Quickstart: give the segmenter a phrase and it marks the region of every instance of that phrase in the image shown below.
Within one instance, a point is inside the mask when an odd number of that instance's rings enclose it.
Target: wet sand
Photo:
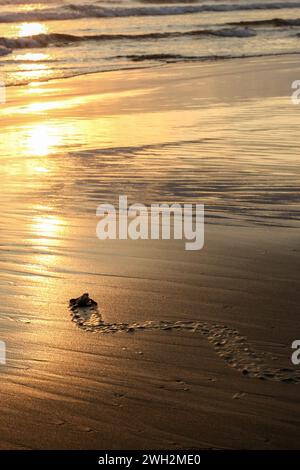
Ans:
[[[9,300],[2,312],[1,325],[2,336],[7,342],[8,365],[1,367],[2,379],[1,448],[85,448],[114,449],[123,448],[298,448],[299,404],[299,385],[266,379],[251,378],[227,364],[205,337],[193,331],[177,330],[122,332],[108,335],[83,331],[70,321],[68,299],[88,286],[91,293],[99,302],[103,318],[109,322],[159,320],[194,320],[225,324],[238,330],[256,353],[269,353],[265,359],[271,367],[290,367],[291,344],[300,329],[298,310],[299,300],[299,259],[298,242],[295,236],[288,236],[279,228],[271,241],[267,232],[260,228],[250,235],[247,229],[224,228],[222,238],[219,229],[211,226],[206,249],[198,254],[188,256],[178,245],[166,250],[161,244],[126,247],[100,249],[93,240],[80,272],[57,273],[50,277],[20,273],[18,286],[10,285],[6,290]],[[65,267],[71,266],[75,255],[64,254]],[[99,266],[96,272],[91,272],[91,265]],[[112,262],[114,249],[119,253]],[[70,244],[65,251],[73,251]]]
[[[218,99],[247,106],[255,100],[258,113],[255,119],[263,119],[261,96],[269,95],[268,110],[286,109],[290,82],[300,74],[294,58],[279,65],[273,58],[268,63],[235,61],[225,64],[187,65],[185,69],[173,66],[133,72],[104,74],[26,88],[8,89],[9,101],[0,111],[4,124],[1,146],[1,177],[4,190],[1,205],[0,339],[7,343],[7,366],[1,366],[0,448],[50,449],[217,448],[299,448],[299,384],[284,380],[300,370],[291,364],[291,343],[300,335],[299,303],[300,299],[299,278],[300,257],[297,201],[294,191],[299,175],[287,128],[287,114],[283,112],[277,134],[273,134],[274,118],[255,134],[256,154],[264,147],[269,164],[263,171],[259,160],[243,168],[243,179],[238,170],[238,163],[229,160],[229,145],[224,135],[218,138],[218,151],[224,139],[224,168],[229,165],[236,182],[249,197],[243,206],[241,198],[215,192],[211,202],[205,232],[205,248],[198,252],[186,252],[181,241],[99,241],[96,237],[96,206],[125,189],[135,199],[145,192],[144,203],[163,195],[164,200],[179,200],[161,190],[169,176],[166,156],[160,169],[156,154],[157,170],[149,173],[140,146],[154,145],[180,138],[205,138],[206,130],[199,123],[199,113],[183,123],[181,110],[214,110],[211,102],[203,109],[204,101]],[[87,331],[72,321],[67,301],[87,291],[98,302],[102,318],[108,323],[178,322],[217,325],[237,333],[251,353],[249,363],[261,356],[269,369],[290,369],[272,378],[264,374],[259,378],[242,372],[249,364],[233,367],[213,340],[193,329],[150,329],[103,334],[95,329]],[[290,183],[290,198],[266,199],[267,191],[257,194],[255,183],[274,187],[285,179]],[[232,76],[249,75],[249,66],[253,74],[253,86],[241,91],[232,85]],[[118,131],[130,114],[140,124],[140,132]],[[191,80],[202,84],[200,102],[193,102]],[[238,137],[253,131],[244,120],[240,136],[237,124],[234,152],[238,152]],[[219,91],[207,89],[222,72],[223,85]],[[143,176],[148,185],[141,186],[128,177],[129,166],[140,182]],[[184,159],[186,181],[196,162]],[[157,135],[153,112],[166,123]],[[106,150],[107,160],[93,157],[94,148]],[[172,94],[164,101],[168,77],[172,77]],[[254,87],[255,77],[263,73],[267,80]],[[230,349],[241,358],[241,348],[229,342]],[[116,156],[122,147],[127,149],[126,160]],[[186,190],[178,198],[183,201],[193,199]],[[161,114],[164,107],[173,108],[170,117]],[[265,145],[272,134],[275,142],[274,147]],[[216,160],[210,170],[218,177]],[[291,107],[292,112],[297,123],[297,107]],[[99,127],[98,115],[108,127]],[[180,163],[180,157],[173,148],[173,157]],[[268,80],[277,68],[276,80]],[[144,92],[136,92],[136,82]],[[140,148],[132,154],[132,145]],[[157,92],[162,98],[158,107]]]

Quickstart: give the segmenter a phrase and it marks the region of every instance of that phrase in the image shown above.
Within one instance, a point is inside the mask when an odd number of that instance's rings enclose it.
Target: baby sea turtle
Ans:
[[[88,293],[85,293],[79,297],[75,299],[70,299],[69,303],[70,309],[74,311],[75,310],[79,308],[91,307],[95,307],[97,306],[97,302],[90,298]]]

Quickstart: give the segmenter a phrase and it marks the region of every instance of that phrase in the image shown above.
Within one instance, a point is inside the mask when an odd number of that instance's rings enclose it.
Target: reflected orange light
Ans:
[[[26,140],[27,154],[34,156],[45,156],[49,154],[53,148],[59,144],[59,138],[56,132],[51,127],[44,125],[39,125],[32,127],[29,131],[28,136]]]
[[[35,172],[40,173],[48,173],[49,171],[49,169],[41,166],[34,166],[33,169]]]
[[[49,57],[49,55],[44,53],[20,53],[15,56],[15,60],[26,61],[36,61],[47,60]]]
[[[64,220],[54,216],[47,215],[45,216],[41,216],[35,217],[32,226],[36,235],[42,237],[53,237],[65,231],[65,225]]]
[[[46,34],[48,30],[46,26],[40,23],[34,22],[36,23],[30,23],[26,22],[21,24],[18,29],[18,36],[21,37],[31,36],[41,34]]]

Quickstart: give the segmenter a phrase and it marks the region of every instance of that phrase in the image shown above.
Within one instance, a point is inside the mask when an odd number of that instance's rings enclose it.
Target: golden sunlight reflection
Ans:
[[[30,113],[34,114],[37,112],[43,112],[52,110],[61,109],[64,107],[62,102],[56,101],[50,101],[48,102],[36,102],[24,107],[24,108],[20,109],[19,112],[21,114],[26,114]]]
[[[28,135],[24,143],[27,150],[27,155],[38,156],[40,157],[49,155],[54,148],[57,147],[60,141],[59,136],[56,131],[56,129],[46,125],[40,125],[33,126],[29,131]]]
[[[31,36],[41,34],[46,34],[48,30],[48,28],[43,24],[35,22],[30,23],[26,22],[27,23],[22,23],[18,28],[18,36],[21,37]]]
[[[45,157],[60,154],[65,146],[73,144],[77,146],[83,134],[79,134],[79,130],[74,123],[68,122],[69,123],[54,122],[50,124],[40,122],[42,123],[30,123],[24,126],[20,126],[16,129],[10,129],[4,134],[0,140],[0,154],[4,148],[7,154],[13,159],[14,165],[10,163],[4,167],[9,171],[16,166],[21,166],[27,174],[37,171],[43,173],[50,171],[56,161]],[[29,165],[27,169],[22,167]]]
[[[17,54],[15,63],[18,67],[16,72],[13,73],[14,78],[17,80],[21,79],[23,81],[30,83],[37,82],[37,81],[41,82],[50,78],[54,72],[47,61],[51,57],[47,54],[41,53],[27,53],[25,54]]]
[[[26,61],[30,62],[33,61],[33,62],[37,61],[46,60],[50,57],[49,54],[43,53],[20,53],[15,56],[15,60],[18,61],[18,60],[22,61]]]
[[[34,166],[33,168],[33,172],[34,171],[38,173],[48,173],[49,171],[49,169],[45,167],[41,166]]]
[[[27,82],[38,81],[40,82],[44,80],[47,80],[53,76],[53,70],[46,64],[31,64],[29,67],[28,64],[24,64],[19,67],[19,71],[13,73],[12,75],[15,80],[19,80]]]
[[[85,93],[81,96],[73,96],[63,99],[65,100],[39,101],[35,101],[20,107],[11,107],[4,110],[4,114],[36,114],[36,112],[54,111],[62,109],[64,110],[74,108],[80,111],[80,117],[83,118],[84,111],[82,111],[83,107],[90,108],[91,103],[98,102],[98,106],[93,108],[94,112],[98,115],[102,107],[121,98],[138,96],[143,94],[144,90],[135,90],[129,92],[127,91],[115,93],[105,93],[97,95],[92,94],[88,95]],[[32,92],[31,87],[43,86],[43,83],[38,83],[34,84],[31,82],[28,93]],[[32,71],[28,72],[29,76],[37,72]],[[37,74],[41,73],[42,71],[38,69]],[[26,69],[24,74],[27,74]],[[47,72],[51,71],[50,68]],[[48,66],[46,66],[47,70]]]
[[[48,215],[43,216],[36,216],[33,220],[32,226],[31,227],[36,236],[40,238],[55,237],[62,236],[66,228],[66,224],[63,219],[56,216]]]
[[[40,215],[34,216],[30,223],[29,231],[32,237],[32,243],[38,248],[40,252],[34,255],[31,263],[34,268],[35,272],[48,273],[60,266],[64,261],[65,259],[52,251],[58,249],[62,242],[68,231],[68,223],[63,218],[45,213],[45,215]]]
[[[20,52],[15,56],[15,61],[17,65],[17,70],[13,74],[14,80],[29,83],[33,81],[40,81],[49,79],[52,76],[53,72],[46,61],[50,58],[49,54],[42,53],[28,52],[24,53]],[[45,25],[37,22],[31,23],[26,22],[18,26],[16,32],[18,37],[24,38],[48,33],[48,27]]]
[[[31,94],[43,94],[44,92],[43,87],[42,89],[43,82],[38,81],[34,81],[30,83],[29,83],[27,88],[26,93]]]

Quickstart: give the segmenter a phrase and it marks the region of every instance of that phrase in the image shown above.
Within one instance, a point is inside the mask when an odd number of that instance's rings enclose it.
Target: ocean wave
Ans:
[[[49,34],[41,34],[30,36],[14,38],[10,38],[0,37],[0,46],[12,49],[33,48],[38,48],[47,47],[53,45],[61,45],[68,44],[80,41],[86,38],[72,35],[64,34],[51,33]]]
[[[283,52],[265,53],[233,55],[229,54],[217,55],[210,55],[192,56],[177,54],[160,53],[156,54],[142,54],[120,55],[113,58],[120,58],[133,60],[133,62],[156,61],[165,63],[176,62],[191,62],[212,61],[240,59],[246,59],[266,57],[277,57],[289,55],[300,55],[300,52],[296,51],[289,52]]]
[[[96,5],[71,5],[67,6],[74,11],[93,16],[109,17],[146,16],[157,16],[174,15],[189,14],[205,12],[223,12],[255,10],[285,9],[300,8],[300,2],[298,1],[288,3],[284,2],[262,3],[253,3],[233,4],[224,3],[218,4],[214,3],[210,4],[192,5],[173,5],[138,7],[115,7],[111,8],[105,7],[100,7]]]
[[[236,22],[231,22],[227,23],[228,26],[243,27],[255,27],[266,26],[283,27],[296,26],[300,26],[300,19],[298,18],[294,19],[290,19],[272,18],[274,19],[254,20],[244,20]]]
[[[283,2],[261,3],[256,3],[230,4],[226,3],[216,4],[216,3],[196,5],[164,5],[128,7],[118,6],[113,6],[107,7],[94,4],[90,5],[84,4],[83,5],[73,4],[66,5],[59,8],[49,8],[33,10],[10,12],[2,12],[0,15],[0,22],[7,22],[59,20],[63,20],[93,17],[105,18],[141,16],[160,16],[175,15],[192,14],[204,12],[223,12],[240,11],[263,10],[300,8],[300,2],[297,1],[289,3]]]
[[[0,46],[0,56],[4,56],[9,54],[13,51],[12,50],[4,46]]]
[[[222,29],[211,31],[207,34],[223,37],[238,37],[236,38],[251,37],[256,36],[256,32],[248,28],[222,28]]]
[[[239,38],[255,36],[256,34],[254,31],[247,28],[221,28],[223,29],[207,30],[196,30],[176,32],[152,33],[137,34],[133,35],[127,34],[103,34],[97,35],[79,36],[59,33],[41,34],[31,36],[12,38],[0,37],[0,47],[11,49],[36,48],[41,48],[51,46],[63,46],[85,41],[109,41],[126,39],[127,40],[151,40],[176,37],[193,36],[206,36],[208,35],[226,37],[235,37]]]

